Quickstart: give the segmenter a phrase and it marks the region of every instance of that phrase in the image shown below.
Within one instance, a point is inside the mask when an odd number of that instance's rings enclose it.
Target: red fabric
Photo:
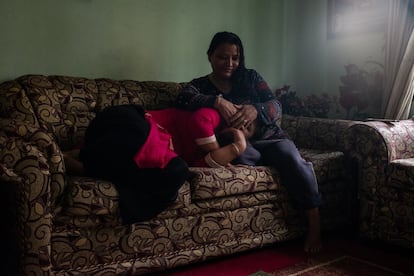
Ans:
[[[199,145],[205,143],[216,141],[214,131],[219,125],[220,121],[220,117],[218,113],[215,109],[207,108],[201,108],[195,111],[189,111],[173,108],[167,108],[169,109],[155,110],[149,110],[147,111],[155,121],[167,130],[171,134],[175,152],[181,157],[191,166],[207,166],[204,160],[204,153],[200,150]]]
[[[153,120],[150,115],[145,117],[150,124],[150,131],[148,136],[144,144],[136,154],[135,153],[134,159],[135,163],[141,168],[164,168],[169,162],[173,158],[177,156],[177,155],[173,150],[171,139],[171,135],[162,127]]]

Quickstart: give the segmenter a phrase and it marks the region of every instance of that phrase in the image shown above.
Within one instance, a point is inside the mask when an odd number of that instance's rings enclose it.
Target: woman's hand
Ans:
[[[258,115],[258,113],[256,109],[253,105],[236,105],[237,110],[233,116],[231,116],[229,123],[230,126],[235,128],[240,129],[246,128],[247,129],[251,128],[251,126],[255,121]]]
[[[240,130],[243,132],[246,139],[249,139],[253,137],[255,133],[256,129],[256,121],[258,120],[256,120],[246,126],[243,126]]]
[[[219,96],[215,104],[215,108],[217,109],[227,125],[230,125],[230,121],[232,117],[236,114],[238,110],[236,105],[229,101]]]

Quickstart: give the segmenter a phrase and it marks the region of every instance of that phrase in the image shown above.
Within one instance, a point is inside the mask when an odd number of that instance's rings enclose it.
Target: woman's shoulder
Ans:
[[[261,79],[261,75],[254,69],[250,68],[246,68],[245,72],[246,76],[253,78],[256,78],[260,77]]]
[[[212,85],[207,75],[199,77],[193,79],[189,82],[189,86],[191,86],[196,89],[205,91],[206,90],[210,90],[212,87]]]
[[[249,68],[245,68],[241,74],[241,80],[246,82],[249,83],[255,84],[256,83],[263,82],[264,80],[262,76],[254,69]]]
[[[197,86],[200,84],[202,84],[206,83],[209,79],[208,80],[208,75],[206,75],[204,76],[198,77],[191,80],[190,83]]]

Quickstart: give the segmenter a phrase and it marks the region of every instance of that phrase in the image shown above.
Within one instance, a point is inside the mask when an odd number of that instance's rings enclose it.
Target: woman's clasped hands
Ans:
[[[258,113],[256,109],[253,105],[237,105],[221,97],[218,97],[216,103],[215,107],[219,112],[228,126],[231,127],[242,130],[246,137],[250,137],[253,133],[254,129],[254,124],[257,118]]]

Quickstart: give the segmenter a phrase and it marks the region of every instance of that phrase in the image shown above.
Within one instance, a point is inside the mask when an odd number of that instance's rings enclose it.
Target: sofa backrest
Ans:
[[[284,114],[282,121],[282,127],[289,135],[298,147],[303,148],[325,150],[345,151],[347,142],[345,134],[350,126],[356,123],[356,121],[337,119],[320,118],[293,116]]]
[[[18,81],[14,80],[10,80],[0,84],[0,118],[9,118],[18,121],[22,121],[27,122],[34,126],[34,127],[38,127],[39,125],[32,106],[27,96],[26,92],[22,86]]]
[[[108,106],[132,103],[141,105],[146,109],[159,109],[171,106],[184,83],[152,81],[118,80],[105,78],[91,79],[81,77],[65,76],[25,75],[14,80],[0,84],[0,116],[6,118],[12,118],[29,122],[38,127],[40,126],[52,134],[62,150],[71,149],[82,141],[87,127],[97,112]],[[351,121],[301,117],[294,117],[287,115],[283,115],[282,128],[286,130],[299,147],[322,149],[338,149],[342,149],[344,142],[344,133],[349,126],[355,122]]]
[[[103,78],[91,79],[81,77],[61,76],[26,75],[0,86],[0,116],[7,117],[20,118],[42,127],[52,134],[61,148],[66,151],[81,142],[87,127],[97,112],[108,106],[132,103],[141,105],[148,109],[158,109],[170,106],[181,88],[181,84],[172,82],[150,81],[116,80]],[[7,91],[9,97],[4,96]]]

